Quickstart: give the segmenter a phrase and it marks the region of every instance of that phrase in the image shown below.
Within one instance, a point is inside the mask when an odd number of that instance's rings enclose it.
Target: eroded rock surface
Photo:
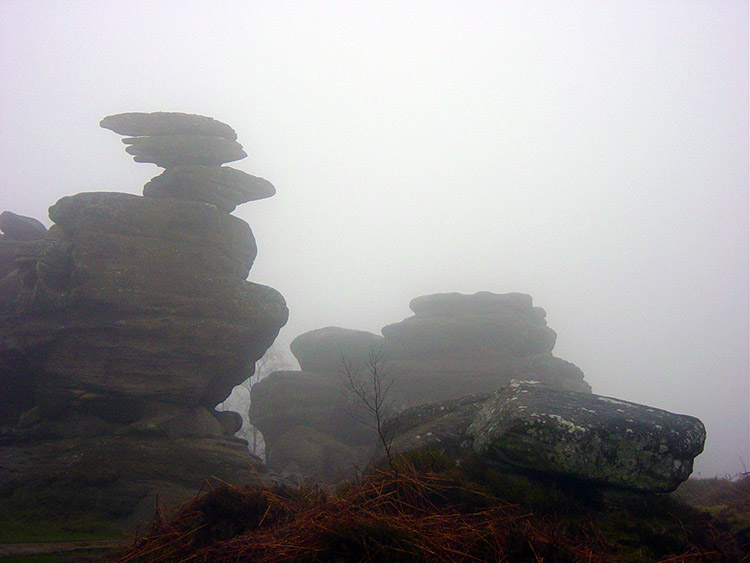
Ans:
[[[694,457],[702,452],[706,435],[704,425],[696,418],[612,398],[557,389],[532,381],[514,381],[494,393],[481,407],[469,429],[475,452],[490,459],[515,467],[576,478],[637,491],[670,492],[691,475]]]
[[[546,323],[546,313],[542,308],[533,306],[531,296],[519,293],[499,294],[480,292],[472,295],[455,293],[430,295],[414,298],[409,305],[415,316],[383,328],[384,344],[390,368],[396,376],[405,405],[411,405],[459,397],[465,395],[492,391],[510,380],[531,378],[543,381],[560,388],[590,392],[590,387],[583,379],[583,373],[573,364],[555,357],[551,354],[557,335]]]
[[[304,371],[335,376],[341,375],[347,364],[356,367],[368,362],[371,355],[381,350],[383,346],[383,338],[370,332],[334,327],[328,327],[310,331],[296,337],[290,344],[290,349]]]
[[[294,459],[298,454],[286,450],[299,442],[288,440],[280,444],[278,438],[294,426],[311,428],[356,449],[367,448],[373,453],[379,445],[373,413],[353,391],[349,376],[368,393],[372,386],[372,369],[377,369],[387,396],[379,411],[383,420],[403,410],[444,401],[463,401],[466,396],[491,393],[514,378],[542,380],[560,389],[591,391],[581,372],[574,364],[551,355],[557,334],[546,325],[544,309],[533,306],[531,297],[521,293],[501,294],[482,292],[473,295],[441,294],[417,297],[409,304],[416,315],[383,328],[383,337],[363,331],[331,327],[311,331],[297,337],[290,345],[304,372],[276,372],[253,387],[250,420],[263,433],[269,453],[269,464],[275,470],[274,459]],[[465,415],[443,413],[444,417],[430,422],[434,427],[415,428],[413,432],[400,431],[396,449],[408,449],[419,443],[426,445],[442,443],[441,448],[459,448],[468,423]],[[465,422],[454,438],[452,428],[459,420]],[[341,463],[348,467],[360,461],[351,459]],[[302,466],[303,477],[311,478]]]
[[[249,454],[245,442],[233,436],[242,423],[238,413],[218,412],[213,408],[253,372],[254,364],[270,346],[289,315],[283,296],[273,289],[246,280],[258,249],[249,225],[227,212],[254,197],[273,195],[273,187],[265,180],[254,178],[256,191],[221,195],[224,206],[184,188],[151,197],[109,192],[83,193],[62,198],[48,210],[54,224],[48,231],[39,222],[7,213],[0,216],[3,233],[0,250],[12,242],[12,269],[0,283],[0,503],[15,506],[41,486],[55,491],[62,505],[85,507],[87,498],[95,509],[121,516],[163,489],[175,497],[194,493],[212,476],[237,484],[257,481],[265,470],[258,459]],[[233,129],[211,118],[161,112],[157,114],[127,114],[105,118],[102,124],[122,133],[138,135],[138,155],[159,154],[158,162],[184,164],[187,168],[223,162],[224,156],[204,160],[217,146],[237,146]],[[217,174],[234,178],[252,176],[220,170]]]

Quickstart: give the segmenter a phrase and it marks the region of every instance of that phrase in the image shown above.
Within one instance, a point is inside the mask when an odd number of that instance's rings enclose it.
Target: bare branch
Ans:
[[[398,473],[393,460],[391,449],[392,438],[386,435],[383,424],[386,418],[388,403],[388,397],[393,381],[387,375],[385,355],[382,346],[377,349],[371,349],[365,362],[366,376],[362,377],[358,366],[354,366],[351,359],[342,354],[343,372],[347,388],[371,416],[371,421],[361,421],[376,431],[380,442],[385,450],[389,465],[394,474]]]

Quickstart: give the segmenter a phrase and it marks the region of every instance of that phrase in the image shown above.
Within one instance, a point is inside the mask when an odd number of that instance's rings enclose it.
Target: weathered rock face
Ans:
[[[469,429],[475,451],[485,457],[512,466],[544,473],[558,474],[637,491],[670,492],[690,476],[694,458],[702,452],[705,439],[705,428],[698,419],[612,398],[557,389],[533,381],[514,381],[494,393],[481,407]]]
[[[389,419],[384,429],[384,434],[389,441],[392,453],[404,452],[413,449],[434,448],[450,455],[462,456],[471,451],[473,440],[467,431],[479,410],[490,395],[483,393],[409,408]]]
[[[250,416],[251,422],[262,432],[269,452],[269,464],[275,470],[274,458],[294,459],[297,453],[285,450],[298,442],[289,440],[279,445],[278,438],[292,427],[309,427],[351,447],[375,450],[378,436],[370,427],[374,424],[372,414],[347,386],[344,361],[351,367],[351,374],[360,377],[370,375],[372,354],[378,353],[377,367],[385,384],[391,385],[380,415],[388,417],[404,409],[446,400],[463,400],[467,395],[488,394],[514,378],[543,380],[558,388],[590,391],[581,371],[574,365],[550,354],[557,334],[546,326],[544,310],[533,306],[531,296],[515,293],[501,295],[482,291],[474,295],[449,294],[431,295],[415,298],[410,305],[416,316],[383,328],[383,338],[367,332],[331,327],[311,331],[297,337],[290,345],[304,372],[275,373],[253,387]],[[396,449],[406,449],[418,441],[425,444],[438,440],[453,447],[466,441],[463,436],[449,438],[454,420],[448,415],[432,429],[416,428],[412,434],[402,433]],[[353,434],[352,428],[368,429]],[[348,460],[344,465],[351,466],[355,460]],[[462,421],[467,415],[456,415]]]
[[[269,467],[281,472],[284,468],[274,464],[274,459],[293,457],[293,453],[276,453],[279,439],[295,427],[308,427],[350,446],[355,447],[372,444],[376,436],[359,404],[353,400],[341,378],[300,371],[277,371],[255,384],[251,391],[250,421],[264,436]]]
[[[334,327],[328,327],[308,332],[295,338],[290,346],[303,371],[277,371],[254,385],[251,391],[250,421],[263,435],[266,446],[266,461],[270,468],[280,473],[298,473],[300,477],[330,483],[352,476],[354,467],[362,467],[371,454],[377,435],[372,426],[372,415],[353,395],[347,384],[344,361],[354,378],[359,377],[370,356],[382,348],[382,337],[368,332]],[[304,428],[305,437],[298,437],[293,433]],[[325,456],[319,460],[314,456]]]
[[[42,223],[35,219],[18,215],[9,211],[5,211],[0,214],[0,256],[0,280],[16,269],[15,262],[16,253],[25,242],[40,240],[45,238],[47,230]]]
[[[228,208],[248,200],[248,193],[232,198],[232,205],[215,205],[209,197],[196,197],[188,182],[156,197],[103,192],[85,193],[62,198],[48,212],[54,224],[49,230],[11,214],[3,214],[0,223],[9,230],[2,237],[24,238],[13,251],[13,269],[0,283],[0,390],[24,399],[15,405],[0,397],[3,415],[0,419],[0,472],[15,474],[27,459],[47,465],[36,469],[41,483],[53,482],[65,473],[56,454],[70,450],[80,457],[100,456],[103,472],[119,473],[103,488],[126,504],[140,501],[137,493],[129,500],[131,481],[138,481],[138,491],[150,491],[160,482],[195,491],[212,474],[234,482],[251,480],[260,463],[234,435],[242,419],[235,413],[218,413],[213,408],[253,372],[254,363],[265,353],[288,318],[284,298],[274,289],[246,281],[257,251],[252,231],[244,221],[228,214]],[[104,119],[112,129],[137,135],[146,134],[141,155],[157,153],[159,162],[185,164],[187,168],[206,164],[204,157],[221,143],[235,143],[231,127],[206,117],[163,113],[155,114],[125,114]],[[0,474],[0,497],[25,495],[23,479]],[[151,464],[137,467],[120,459],[124,454],[139,460],[151,449],[160,451],[149,455],[176,473],[173,479]],[[263,196],[273,195],[271,183],[255,178]],[[136,475],[125,475],[116,466],[130,467]],[[225,469],[212,470],[210,466],[226,462]],[[182,464],[195,462],[195,468],[185,469]]]
[[[0,286],[0,318],[4,317],[2,312],[16,307],[16,299],[20,291],[22,282],[17,270],[16,257],[23,246],[30,242],[44,239],[47,233],[46,227],[35,219],[18,215],[9,211],[5,211],[0,214]],[[13,347],[12,343],[4,353],[0,354],[0,425],[15,422],[22,413],[34,405],[32,384],[24,372],[25,359]]]
[[[416,314],[399,323],[388,325],[382,329],[390,368],[397,375],[398,385],[407,405],[443,400],[470,394],[492,391],[511,379],[533,378],[564,389],[590,391],[590,387],[583,379],[583,373],[574,365],[551,355],[557,334],[545,324],[546,311],[533,305],[531,296],[519,293],[499,294],[480,292],[472,295],[454,293],[423,296],[413,299],[409,306]]]
[[[18,513],[35,506],[51,512],[51,518],[95,513],[98,517],[120,520],[130,517],[132,524],[141,526],[153,517],[157,493],[162,504],[170,505],[191,499],[207,479],[215,478],[238,485],[270,482],[259,461],[248,454],[246,446],[240,442],[204,438],[176,439],[143,433],[129,433],[18,442],[12,444],[0,443],[0,508]]]
[[[153,400],[175,404],[213,407],[247,377],[252,365],[267,349],[286,320],[287,312],[283,298],[272,289],[244,281],[256,251],[250,228],[242,221],[205,204],[175,200],[160,200],[115,193],[91,193],[63,198],[49,210],[56,223],[47,240],[33,247],[24,247],[23,256],[16,258],[24,283],[17,310],[7,318],[5,333],[34,360],[37,405],[52,414],[86,396],[93,409],[119,411],[132,409],[132,401]]]
[[[339,440],[330,434],[324,433],[307,426],[297,426],[289,429],[276,439],[275,448],[267,452],[267,463],[272,469],[283,477],[288,475],[299,477],[318,483],[336,483],[343,480],[354,478],[369,458],[371,451],[369,447],[355,446]]]
[[[290,345],[290,349],[299,363],[302,370],[321,374],[340,375],[344,367],[344,362],[355,365],[366,363],[371,353],[375,353],[383,347],[383,337],[368,332],[337,327],[327,327],[307,332],[295,338]]]
[[[236,169],[220,166],[210,166],[184,165],[170,168],[144,185],[144,195],[157,198],[181,197],[187,199],[209,203],[228,213],[232,212],[238,205],[251,201],[273,196],[275,192],[273,185],[265,179],[256,177]]]

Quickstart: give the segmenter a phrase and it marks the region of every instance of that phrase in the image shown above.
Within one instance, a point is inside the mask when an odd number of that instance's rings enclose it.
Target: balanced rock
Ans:
[[[702,452],[706,435],[704,426],[697,418],[607,397],[558,389],[532,381],[513,381],[494,393],[481,407],[469,429],[475,451],[488,459],[515,467],[542,473],[561,475],[606,485],[644,492],[670,492],[691,475],[694,457]]]
[[[219,165],[244,158],[247,156],[241,145],[235,141],[230,141],[222,137],[215,137],[191,135],[163,135],[159,136],[126,138],[122,140],[127,145],[126,152],[133,155],[136,162],[149,163],[165,168],[181,165]]]
[[[334,375],[341,375],[346,363],[355,370],[368,362],[372,354],[378,352],[383,346],[383,337],[364,331],[348,329],[337,327],[328,327],[310,331],[296,337],[290,344],[290,348],[303,371]]]
[[[183,165],[167,169],[160,175],[151,179],[143,188],[144,196],[156,198],[176,198],[199,201],[212,204],[229,214],[239,205],[247,202],[270,197],[275,194],[275,188],[269,181],[229,167],[215,166]]]
[[[233,128],[226,124],[212,118],[199,115],[176,112],[156,112],[150,113],[130,112],[107,116],[101,120],[100,126],[113,131],[121,135],[134,136],[179,135],[193,135],[222,137],[232,141],[236,140],[237,136]]]
[[[220,166],[225,163],[245,158],[247,154],[236,140],[236,133],[231,127],[210,117],[180,113],[159,112],[155,113],[139,113],[135,112],[107,116],[100,122],[101,126],[121,134],[135,136],[122,139],[128,145],[125,151],[134,156],[134,161],[152,163],[166,169],[162,174],[154,178],[144,186],[143,195],[150,198],[173,198],[211,204],[226,213],[230,213],[240,204],[273,196],[276,190],[269,181],[229,167]]]

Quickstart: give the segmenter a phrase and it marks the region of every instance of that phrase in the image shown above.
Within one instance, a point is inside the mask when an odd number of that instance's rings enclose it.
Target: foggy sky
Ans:
[[[554,354],[581,366],[595,392],[700,417],[708,428],[708,444],[695,469],[704,476],[738,472],[750,464],[748,311],[748,7],[746,1],[485,2],[288,2],[46,1],[0,2],[0,207],[49,222],[46,209],[60,197],[84,191],[141,192],[143,184],[162,169],[132,161],[118,135],[97,126],[104,115],[128,111],[181,111],[212,116],[233,126],[250,157],[230,165],[268,179],[277,187],[277,197],[241,206],[235,213],[251,224],[260,250],[249,279],[277,288],[287,299],[291,318],[279,337],[284,346],[302,331],[332,325],[373,331],[411,315],[407,305],[414,296],[438,292],[517,291],[531,294],[559,335]]]

